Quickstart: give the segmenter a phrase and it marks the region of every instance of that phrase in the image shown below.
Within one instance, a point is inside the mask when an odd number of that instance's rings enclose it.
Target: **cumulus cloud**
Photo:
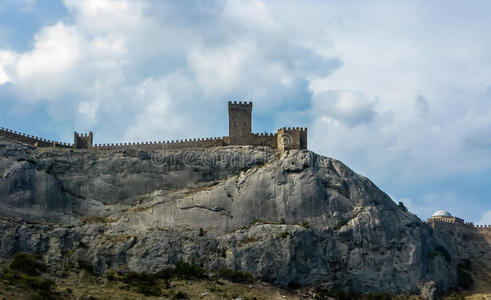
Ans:
[[[478,224],[483,225],[491,225],[491,210],[490,210],[488,211],[487,211],[483,214],[482,215],[478,223]]]
[[[94,130],[97,143],[157,139],[170,139],[226,135],[226,100],[252,99],[254,103],[254,131],[270,131],[282,126],[309,126],[309,148],[342,160],[357,171],[365,174],[397,195],[407,195],[418,214],[430,214],[435,207],[427,205],[426,190],[416,195],[409,192],[422,184],[461,174],[473,174],[491,168],[491,142],[489,132],[491,125],[491,67],[489,63],[491,23],[484,10],[457,4],[400,1],[393,4],[369,2],[311,2],[307,4],[295,1],[188,1],[63,0],[68,16],[40,28],[33,38],[30,49],[14,51],[10,48],[0,48],[0,94],[15,98],[15,107],[28,107],[35,116],[41,112],[78,131]]]
[[[14,52],[8,51],[0,51],[0,85],[4,84],[11,81],[11,79],[8,73],[10,73],[8,70],[14,63],[16,60],[16,55]]]
[[[34,77],[43,77],[62,72],[74,65],[80,56],[80,50],[82,43],[74,27],[66,26],[60,22],[55,25],[43,28],[35,37],[35,45],[33,50],[29,52],[20,55],[16,63],[15,75],[21,80],[28,80]]]
[[[227,132],[211,129],[222,125],[216,121],[217,112],[223,113],[224,101],[253,97],[259,109],[274,109],[279,107],[306,106],[310,102],[309,78],[328,74],[341,65],[337,59],[320,53],[300,40],[291,39],[291,35],[301,35],[297,32],[285,32],[284,24],[280,24],[269,5],[261,1],[239,1],[211,2],[204,8],[197,3],[180,4],[164,1],[84,1],[64,0],[72,22],[66,21],[43,27],[35,36],[33,48],[29,51],[11,54],[16,58],[14,62],[3,59],[0,65],[2,82],[15,81],[14,89],[20,101],[44,103],[55,109],[62,103],[71,107],[74,126],[98,128],[100,133],[110,122],[112,130],[119,130],[119,138],[147,138],[151,134],[164,139],[172,136],[170,129],[177,133],[192,135],[200,134],[209,135],[223,135]],[[192,119],[198,115],[206,125],[196,128],[192,122],[179,122],[179,118]],[[192,7],[195,11],[193,18],[188,17]],[[206,108],[194,109],[199,102]],[[144,86],[145,94],[137,93]],[[288,119],[293,113],[282,116]],[[164,119],[168,126],[161,126]],[[275,120],[266,120],[273,125]]]
[[[315,113],[320,115],[315,116],[321,118],[326,117],[337,121],[342,122],[351,127],[365,123],[369,123],[373,121],[376,115],[375,106],[375,101],[367,98],[360,91],[326,91],[314,95],[312,101],[314,107],[316,107]]]

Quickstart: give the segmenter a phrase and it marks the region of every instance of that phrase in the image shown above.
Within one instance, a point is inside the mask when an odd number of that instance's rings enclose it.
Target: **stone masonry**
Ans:
[[[229,128],[229,135],[224,137],[202,138],[198,138],[179,140],[129,143],[93,144],[93,133],[81,134],[74,132],[74,140],[73,144],[59,142],[40,138],[3,128],[0,129],[0,135],[4,136],[17,141],[39,147],[51,147],[92,150],[135,149],[156,150],[165,148],[170,150],[175,149],[200,148],[204,148],[233,145],[242,145],[267,146],[281,151],[292,150],[307,149],[307,128],[293,127],[285,127],[278,129],[276,133],[252,133],[252,102],[233,101],[229,101],[228,106]]]

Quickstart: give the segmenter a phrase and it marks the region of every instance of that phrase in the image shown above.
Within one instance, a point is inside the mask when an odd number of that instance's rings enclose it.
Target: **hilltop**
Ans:
[[[96,275],[122,268],[141,273],[153,273],[169,268],[182,261],[210,270],[224,269],[247,274],[280,287],[318,286],[328,290],[345,290],[365,293],[416,294],[431,295],[457,288],[459,257],[453,257],[449,260],[445,251],[458,247],[440,236],[436,239],[431,228],[411,213],[402,209],[368,179],[355,173],[339,161],[304,150],[279,151],[268,147],[238,146],[167,151],[162,150],[152,151],[129,149],[98,151],[32,147],[0,137],[0,205],[2,241],[0,245],[0,256],[8,260],[17,252],[40,253],[55,273],[68,263],[86,262]]]

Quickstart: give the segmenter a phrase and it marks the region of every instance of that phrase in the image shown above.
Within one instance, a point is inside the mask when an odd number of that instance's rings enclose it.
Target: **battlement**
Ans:
[[[277,135],[278,142],[277,140],[278,149],[281,151],[296,149],[307,149],[307,128],[299,127],[284,127],[279,129]]]
[[[307,131],[307,128],[301,127],[281,127],[283,128],[279,128],[286,131],[298,131],[302,132]]]
[[[78,149],[92,149],[93,145],[93,134],[94,133],[90,132],[87,134],[79,134],[76,132],[74,132],[74,141],[73,148]]]
[[[106,150],[129,149],[157,150],[162,149],[177,149],[200,148],[207,148],[220,146],[224,146],[224,141],[222,137],[211,137],[209,138],[199,138],[187,139],[164,141],[139,142],[125,143],[99,144],[94,145],[94,149],[99,150]]]
[[[11,139],[16,141],[35,146],[42,147],[52,147],[69,148],[73,146],[68,143],[47,139],[42,138],[23,133],[1,127],[0,130],[0,135]]]
[[[55,147],[90,150],[91,149],[97,150],[132,149],[142,149],[151,150],[164,148],[169,149],[202,148],[233,145],[242,145],[267,146],[282,151],[292,149],[307,149],[307,128],[299,127],[284,127],[278,130],[277,133],[252,133],[252,102],[244,101],[228,101],[229,129],[229,136],[219,137],[186,139],[166,141],[159,141],[124,143],[100,144],[93,144],[93,133],[80,133],[74,132],[74,140],[73,144],[59,142],[40,138],[3,128],[0,129],[0,135],[24,143],[40,147]]]
[[[475,225],[471,223],[473,227],[479,230],[487,230],[491,231],[491,225]]]
[[[277,135],[277,133],[253,133],[254,136],[259,137],[276,137]]]
[[[461,219],[458,219],[463,221],[460,221],[456,222],[449,218],[448,219],[442,218],[431,218],[426,221],[426,224],[428,224],[433,227],[431,228],[437,229],[443,226],[443,227],[447,228],[451,230],[457,230],[474,229],[480,231],[487,231],[491,232],[491,225],[476,225],[471,222],[465,222]]]
[[[235,105],[248,106],[252,107],[252,102],[244,101],[228,101],[229,106],[231,105]]]

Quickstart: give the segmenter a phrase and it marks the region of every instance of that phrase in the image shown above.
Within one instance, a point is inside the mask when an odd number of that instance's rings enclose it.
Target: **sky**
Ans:
[[[71,142],[74,130],[81,132],[93,131],[95,143],[128,142],[223,136],[228,135],[227,100],[253,101],[253,132],[272,132],[283,126],[309,127],[308,147],[317,153],[341,160],[352,169],[370,179],[397,202],[401,201],[423,220],[437,210],[446,209],[454,215],[478,224],[491,224],[491,33],[491,2],[446,0],[396,1],[328,1],[192,0],[188,1],[138,0],[0,0],[0,126],[46,138]]]

